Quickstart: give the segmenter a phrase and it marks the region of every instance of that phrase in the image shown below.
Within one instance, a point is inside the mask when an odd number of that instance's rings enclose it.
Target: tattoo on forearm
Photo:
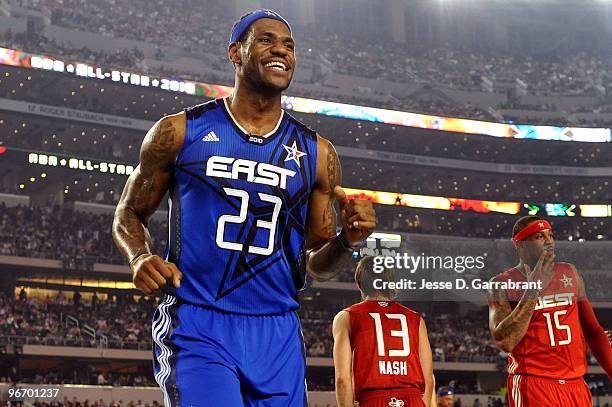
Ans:
[[[176,129],[171,122],[162,121],[154,126],[146,135],[140,155],[140,164],[138,168],[128,180],[123,195],[116,211],[113,232],[115,242],[126,258],[130,259],[138,253],[149,251],[150,243],[150,235],[147,229],[147,219],[155,210],[160,200],[167,190],[176,134]]]
[[[332,147],[331,142],[328,146],[327,161],[327,165],[328,181],[330,188],[330,196],[333,197],[334,193],[334,189],[338,184],[339,173],[338,172],[338,158],[333,146]]]
[[[325,164],[324,171],[321,168],[321,183],[326,187],[320,191],[327,195],[327,201],[324,207],[322,205],[318,207],[318,214],[315,215],[321,223],[317,223],[317,237],[324,232],[325,236],[321,236],[324,243],[315,249],[309,251],[308,266],[310,274],[318,280],[326,280],[333,277],[340,272],[354,267],[354,262],[352,258],[352,253],[348,252],[340,241],[336,236],[337,214],[334,206],[335,200],[335,187],[341,185],[342,177],[340,163],[336,151],[331,143],[327,142],[327,149],[320,164]],[[328,174],[322,174],[325,170]]]
[[[337,155],[333,146],[329,142],[327,153],[327,171],[329,190],[328,194],[329,198],[328,203],[322,214],[322,220],[325,227],[325,231],[329,237],[334,236],[336,232],[335,228],[336,222],[336,213],[334,207],[335,198],[334,195],[334,190],[337,185],[339,185],[340,179],[339,163]]]
[[[511,313],[498,324],[495,331],[495,337],[499,340],[506,342],[513,347],[521,341],[527,330],[534,312],[536,301],[529,292],[526,292]]]
[[[139,254],[150,252],[150,235],[147,230],[146,227],[136,214],[130,208],[124,208],[116,212],[115,219],[115,224],[113,236],[118,247],[127,259],[130,260]]]
[[[332,237],[336,234],[336,229],[334,219],[335,221],[336,214],[333,201],[330,201],[327,205],[322,215],[323,223],[325,226],[325,232],[328,237]]]

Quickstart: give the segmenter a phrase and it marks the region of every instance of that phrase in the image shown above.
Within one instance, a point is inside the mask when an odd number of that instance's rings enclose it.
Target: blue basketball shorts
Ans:
[[[154,313],[152,328],[155,378],[162,391],[166,407],[184,406],[189,407],[213,406],[250,407],[307,407],[305,376],[305,350],[298,315],[294,312],[268,316],[253,316],[225,313],[185,303],[173,296],[166,294]]]

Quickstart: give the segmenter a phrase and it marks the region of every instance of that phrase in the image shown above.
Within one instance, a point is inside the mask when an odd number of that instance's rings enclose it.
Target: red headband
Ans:
[[[515,235],[512,239],[514,241],[521,241],[526,240],[530,236],[538,232],[545,230],[552,230],[550,223],[545,220],[538,220],[531,223],[524,228]]]

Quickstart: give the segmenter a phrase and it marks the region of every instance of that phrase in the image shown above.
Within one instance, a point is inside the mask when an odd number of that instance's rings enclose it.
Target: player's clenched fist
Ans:
[[[372,202],[360,199],[348,199],[346,193],[340,186],[336,186],[334,189],[335,198],[339,201],[340,205],[343,229],[345,237],[349,244],[354,245],[366,239],[373,231],[377,225],[377,217]]]
[[[149,295],[167,285],[168,282],[171,282],[175,288],[179,288],[182,274],[174,263],[164,261],[161,257],[152,254],[148,254],[137,258],[131,266],[133,273],[133,284],[147,295]]]

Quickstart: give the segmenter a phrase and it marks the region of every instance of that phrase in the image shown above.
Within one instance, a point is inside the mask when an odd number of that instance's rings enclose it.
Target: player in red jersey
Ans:
[[[536,216],[527,216],[518,220],[514,226],[512,239],[520,260],[518,265],[498,275],[490,281],[498,285],[489,290],[489,326],[498,347],[509,354],[507,370],[508,376],[508,393],[511,407],[592,407],[590,390],[583,378],[587,370],[585,341],[608,376],[612,378],[612,349],[605,332],[599,323],[585,294],[584,282],[572,263],[555,262],[553,229],[548,222]],[[530,282],[533,287],[511,287],[512,282],[523,286]]]
[[[374,288],[374,280],[394,281],[394,270],[386,269],[380,274],[373,274],[373,257],[366,257],[357,264],[355,279],[362,294],[363,301],[338,312],[333,322],[334,347],[333,352],[336,380],[336,395],[339,407],[352,407],[357,400],[360,407],[430,407],[433,387],[432,354],[424,321],[418,313],[394,301],[395,292],[390,290],[379,290]]]

